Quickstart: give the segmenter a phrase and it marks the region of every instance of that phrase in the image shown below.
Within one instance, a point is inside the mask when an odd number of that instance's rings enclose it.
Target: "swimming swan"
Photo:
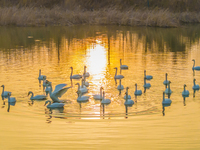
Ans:
[[[101,103],[102,104],[103,104],[107,105],[111,103],[111,100],[109,99],[105,99],[105,92],[103,90],[103,97]]]
[[[163,83],[164,85],[168,85],[169,81],[168,79],[167,81],[167,78],[168,74],[166,72],[166,77]]]
[[[43,95],[36,95],[35,97],[32,91],[29,91],[28,94],[28,96],[31,94],[30,100],[46,100],[47,98],[47,96]]]
[[[103,87],[100,87],[100,94],[94,94],[93,97],[95,100],[102,100],[102,93]]]
[[[9,97],[11,96],[10,93],[7,93],[8,101],[8,103],[15,103],[16,102],[16,98],[14,97]]]
[[[72,76],[73,72],[73,67],[69,67],[71,68],[71,72],[70,79],[78,79],[82,78],[82,75],[77,74],[73,75]]]
[[[121,63],[122,59],[120,59],[120,68],[123,69],[128,69],[128,66],[126,65],[122,65],[122,61]]]
[[[151,84],[150,83],[146,83],[146,78],[144,78],[144,83],[143,87],[146,88],[150,88],[151,86]]]
[[[120,78],[119,85],[117,87],[118,90],[123,90],[124,88],[125,87],[121,84],[121,80]]]
[[[84,66],[84,70],[83,77],[89,77],[90,76],[89,72],[86,72],[86,68],[88,67]]]
[[[194,89],[192,90],[199,90],[199,88],[200,88],[198,84],[195,83],[196,79],[193,79],[193,82],[194,84],[192,88]]]
[[[128,94],[129,93],[125,92],[126,98],[124,104],[124,105],[128,106],[132,106],[134,103],[134,101],[130,99],[128,99]]]
[[[185,83],[184,85],[184,89],[182,93],[182,96],[185,97],[189,97],[189,91],[185,89],[186,85]]]
[[[77,85],[78,85],[77,94],[79,91],[83,94],[88,92],[88,89],[85,87],[81,88],[80,84],[78,83],[74,84]]]
[[[115,74],[114,79],[121,79],[125,77],[122,75],[117,75],[117,71],[117,67],[113,68],[116,69],[116,70]]]
[[[86,77],[84,75],[83,80],[84,78],[84,84],[87,88],[89,86],[89,82],[87,80],[86,82]]]
[[[128,95],[128,91],[129,87],[126,87],[126,92],[124,97],[125,101],[127,99],[131,99],[131,97],[132,96]]]
[[[3,97],[1,98],[8,98],[8,94],[12,95],[11,94],[11,92],[9,91],[4,91],[5,86],[4,85],[0,86],[3,88],[1,96]]]
[[[146,80],[150,80],[154,78],[153,77],[152,75],[146,75],[146,70],[144,70],[144,77]]]
[[[90,96],[82,96],[82,94],[79,90],[78,93],[77,91],[78,95],[77,101],[80,102],[87,102],[89,100]]]
[[[38,80],[43,80],[44,77],[46,80],[46,76],[45,75],[41,75],[41,69],[39,69],[39,75]]]
[[[192,69],[195,70],[200,70],[200,66],[195,66],[195,59],[191,60],[194,62],[193,65]]]
[[[163,92],[163,98],[162,105],[171,105],[172,101],[169,99],[165,99],[165,92]]]
[[[63,108],[65,104],[63,103],[53,103],[49,100],[45,101],[44,107],[47,103],[48,105],[45,107],[50,108]]]
[[[168,86],[169,87],[165,89],[165,94],[170,95],[172,92],[171,88],[170,90],[170,85],[171,81],[169,81]]]
[[[134,94],[137,96],[139,96],[143,93],[142,92],[141,90],[137,90],[137,82],[135,85],[135,90]]]

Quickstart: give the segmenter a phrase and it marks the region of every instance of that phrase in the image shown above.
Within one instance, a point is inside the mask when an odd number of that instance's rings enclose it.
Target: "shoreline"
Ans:
[[[136,26],[142,26],[159,27],[168,28],[179,27],[183,24],[200,23],[200,13],[196,12],[182,12],[178,13],[176,12],[172,12],[167,9],[161,9],[155,8],[150,10],[145,8],[135,10],[131,9],[127,10],[118,10],[115,8],[111,8],[96,10],[84,10],[78,9],[74,10],[62,9],[61,7],[57,6],[50,9],[48,8],[40,8],[36,7],[34,8],[26,7],[22,7],[18,8],[16,5],[12,7],[0,7],[0,25],[3,26],[13,25],[18,26],[63,26],[82,25],[80,24],[89,25],[113,25]]]

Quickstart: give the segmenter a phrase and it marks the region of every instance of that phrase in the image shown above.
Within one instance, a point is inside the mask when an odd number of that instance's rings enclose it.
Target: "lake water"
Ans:
[[[200,84],[200,72],[192,70],[193,63],[192,59],[196,59],[196,66],[200,65],[200,45],[199,41],[200,37],[200,26],[187,26],[179,28],[157,28],[135,27],[111,26],[85,26],[63,27],[0,27],[0,84],[5,86],[5,91],[12,91],[12,97],[15,97],[17,101],[15,105],[8,108],[8,103],[6,99],[0,103],[0,149],[18,149],[22,150],[33,149],[88,149],[168,149],[200,149],[200,95],[199,91],[194,92],[192,88],[194,77],[196,80],[196,84]],[[32,91],[35,95],[44,94],[43,87],[39,83],[38,79],[39,69],[41,69],[43,75],[46,75],[48,80],[52,82],[53,90],[57,84],[66,83],[73,86],[59,99],[66,101],[64,109],[49,110],[44,105],[45,101],[34,101],[33,106],[30,102],[28,92]],[[86,79],[90,84],[88,94],[91,97],[87,103],[77,103],[77,87],[76,83],[81,83],[81,80],[74,80],[70,81],[71,67],[72,65],[74,74],[83,74],[84,65],[91,76]],[[124,79],[121,80],[121,84],[125,87],[129,87],[129,93],[132,97],[135,103],[132,107],[125,107],[123,98],[126,90],[119,91],[117,88],[120,80],[114,81],[115,70],[114,67],[118,67],[118,73],[124,75]],[[166,88],[163,84],[166,72],[171,83],[171,87],[172,93],[170,98],[172,102],[171,106],[166,107],[162,107],[163,92]],[[92,94],[98,94],[101,86],[105,89],[105,97],[111,99],[111,104],[104,106],[104,111],[98,100],[94,100]],[[147,82],[151,84],[151,88],[144,91],[144,69],[148,75],[152,75],[153,79]],[[187,85],[186,89],[190,92],[189,98],[182,98],[183,84]],[[134,97],[135,83],[137,83],[138,87],[144,93],[140,96]],[[129,66],[128,70],[119,70],[121,58],[123,63]]]

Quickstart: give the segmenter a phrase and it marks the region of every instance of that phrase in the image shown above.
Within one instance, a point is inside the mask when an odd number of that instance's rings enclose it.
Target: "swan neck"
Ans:
[[[2,95],[4,92],[4,86],[1,88],[3,88],[2,91]]]
[[[184,87],[184,92],[185,90],[185,85]]]
[[[137,92],[137,83],[135,86],[136,89],[135,89]]]
[[[71,77],[73,73],[73,68],[71,68]]]
[[[195,80],[193,80],[194,86],[196,85]]]
[[[39,70],[39,76],[41,76],[41,70]]]
[[[194,64],[193,62],[193,68],[195,65],[195,60],[193,60]]]
[[[120,60],[120,65],[122,65],[121,58]]]
[[[31,96],[32,99],[33,97],[33,92],[30,92]]]
[[[117,69],[116,67],[115,77],[117,74]]]

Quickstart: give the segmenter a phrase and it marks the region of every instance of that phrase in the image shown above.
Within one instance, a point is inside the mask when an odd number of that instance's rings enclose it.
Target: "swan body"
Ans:
[[[185,83],[184,85],[184,89],[182,93],[182,96],[185,97],[189,97],[189,91],[185,89],[186,85]]]
[[[125,87],[121,84],[121,80],[120,78],[119,85],[117,87],[118,90],[123,90],[124,88]]]
[[[45,105],[48,104],[47,107],[48,108],[63,108],[65,104],[63,103],[51,103],[50,99],[49,101],[48,99],[45,103]]]
[[[36,95],[35,97],[32,91],[29,91],[28,94],[28,96],[31,94],[30,100],[46,100],[47,98],[47,96],[43,95]]]
[[[87,102],[89,100],[89,96],[82,96],[82,94],[79,90],[78,95],[77,101],[80,102]]]
[[[169,99],[165,99],[165,92],[163,92],[163,98],[162,105],[171,105],[172,101],[168,98]]]
[[[73,67],[69,67],[71,68],[71,72],[70,79],[78,79],[82,78],[82,75],[77,74],[73,75],[72,76],[73,72]]]
[[[121,63],[122,59],[120,59],[120,68],[123,69],[128,69],[128,66],[126,65],[122,65],[122,61]]]
[[[150,80],[154,78],[153,77],[152,75],[146,75],[146,70],[144,70],[144,77],[146,80]]]
[[[107,104],[107,105],[111,103],[111,100],[109,99],[105,99],[105,92],[103,90],[103,97],[101,103],[102,104]]]
[[[170,88],[170,84],[171,82],[169,80],[168,86],[169,87],[165,89],[165,94],[171,94],[172,92],[172,90]]]
[[[125,77],[122,75],[117,75],[117,71],[117,67],[113,68],[116,69],[116,70],[115,74],[114,79],[121,79]]]
[[[168,85],[169,81],[168,79],[167,81],[167,78],[168,74],[166,72],[166,77],[163,83],[164,85]]]
[[[83,77],[89,77],[90,76],[89,72],[86,72],[86,68],[88,67],[84,66],[84,70]]]
[[[144,78],[144,83],[143,87],[146,88],[150,88],[151,86],[151,84],[150,83],[146,83],[146,78]]]
[[[7,96],[8,98],[8,102],[11,103],[15,103],[16,102],[16,98],[14,97],[10,97],[10,93],[9,92]]]
[[[199,88],[200,88],[198,84],[195,83],[196,79],[193,79],[193,82],[194,84],[192,88],[194,89],[192,90],[199,90]]]
[[[126,87],[126,92],[124,97],[125,101],[127,99],[131,99],[131,97],[132,96],[128,95],[128,91],[129,87]]]
[[[56,85],[55,89],[52,93],[52,85],[50,81],[50,91],[49,92],[51,100],[52,99],[55,104],[55,102],[59,102],[61,101],[57,98],[60,97],[67,92],[68,89],[72,87],[70,86],[71,87],[67,87],[66,88],[67,84],[60,84]]]
[[[4,85],[0,86],[3,88],[1,96],[4,98],[8,98],[8,94],[11,95],[11,92],[9,91],[4,91],[5,86]]]
[[[38,80],[43,80],[45,78],[46,80],[46,76],[45,75],[41,75],[41,69],[39,69],[39,75]]]
[[[78,89],[77,92],[81,92],[81,94],[83,94],[88,92],[88,90],[85,86],[81,87],[79,83],[74,84],[77,85],[78,85]]]
[[[134,94],[137,96],[139,96],[143,93],[142,92],[141,90],[137,90],[137,82],[135,85],[135,90]]]
[[[200,70],[200,66],[195,66],[195,59],[191,60],[194,62],[193,65],[192,69],[195,70]]]
[[[102,100],[102,93],[103,87],[100,87],[100,94],[94,94],[93,97],[95,100]]]

